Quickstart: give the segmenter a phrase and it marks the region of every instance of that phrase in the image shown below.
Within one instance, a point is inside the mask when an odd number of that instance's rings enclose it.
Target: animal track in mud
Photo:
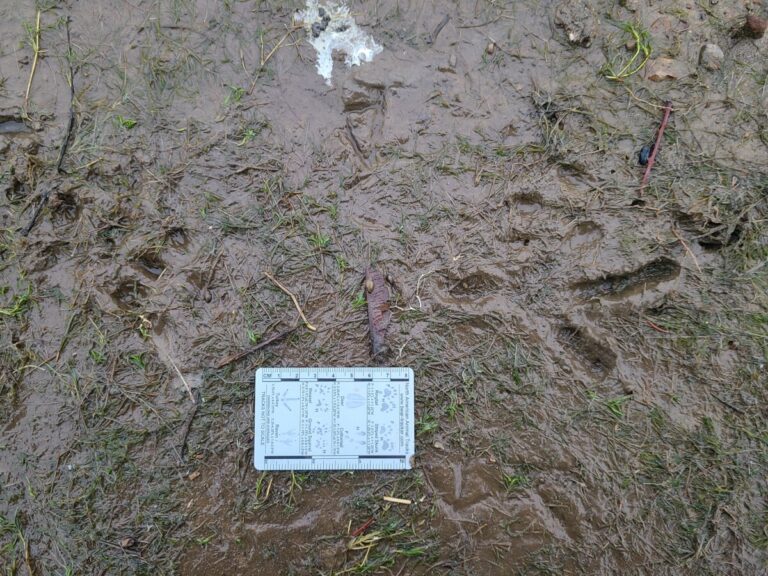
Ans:
[[[596,376],[604,378],[616,366],[616,355],[611,349],[588,334],[585,329],[568,324],[561,327],[558,332],[558,339],[562,345],[584,361],[585,366]]]
[[[689,215],[685,214],[678,219],[680,226],[696,236],[697,243],[705,250],[718,250],[736,243],[740,240],[743,234],[743,223],[746,219],[742,219],[742,222],[731,225],[713,221],[709,219],[700,220]]]
[[[586,252],[597,247],[603,237],[603,232],[599,225],[591,221],[585,221],[578,224],[567,234],[563,240],[563,247],[565,247],[571,252],[581,253]]]
[[[547,239],[558,237],[561,224],[555,213],[547,204],[541,194],[535,191],[521,191],[506,199],[503,204],[508,208],[508,212],[504,229],[504,239],[508,242],[517,242],[522,241],[527,246],[532,239],[546,243]]]
[[[73,190],[55,194],[50,203],[50,207],[54,214],[59,215],[68,221],[73,221],[77,219],[82,211],[82,206]]]
[[[177,249],[186,247],[189,243],[188,237],[186,232],[183,227],[176,226],[167,230],[165,235],[166,239],[170,245]]]
[[[622,298],[630,296],[635,293],[652,288],[663,282],[669,281],[677,278],[680,272],[680,267],[678,263],[666,257],[662,257],[648,263],[635,271],[619,274],[609,275],[601,279],[578,282],[572,286],[582,298],[588,299],[600,296],[609,296],[617,298]]]
[[[134,279],[127,279],[120,282],[116,289],[109,294],[117,306],[123,309],[128,310],[135,308],[141,304],[146,298],[149,292],[148,288],[140,282]]]
[[[138,271],[152,280],[156,280],[167,267],[164,261],[157,254],[150,252],[145,252],[137,257],[135,260],[134,268]]]
[[[502,284],[502,280],[495,276],[482,270],[478,270],[460,278],[458,281],[453,281],[448,290],[453,295],[464,296],[483,293],[489,291],[495,290]]]

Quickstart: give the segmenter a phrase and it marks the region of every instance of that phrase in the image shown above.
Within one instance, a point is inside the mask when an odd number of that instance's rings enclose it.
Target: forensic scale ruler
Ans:
[[[414,376],[411,368],[331,368],[261,368],[257,370],[255,380],[255,410],[254,465],[257,470],[403,470],[411,468],[411,459],[414,453]]]

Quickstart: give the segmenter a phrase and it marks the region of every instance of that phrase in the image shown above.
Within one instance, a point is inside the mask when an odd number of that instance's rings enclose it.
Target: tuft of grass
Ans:
[[[28,285],[25,291],[14,296],[9,307],[0,307],[0,316],[15,318],[21,317],[29,308],[31,300],[31,286]],[[5,287],[0,289],[0,295],[5,294],[9,288]]]
[[[457,395],[455,391],[451,391],[449,395],[449,402],[445,410],[447,416],[451,419],[455,419],[461,406],[461,402]]]
[[[366,299],[363,291],[361,290],[356,294],[354,300],[353,298],[352,305],[353,309],[359,309],[363,308],[366,304]]]
[[[237,145],[241,147],[246,145],[253,141],[257,136],[258,132],[252,128],[247,128],[243,133],[242,137],[240,141]]]
[[[604,401],[604,405],[611,415],[617,419],[623,418],[625,413],[623,407],[631,398],[630,396],[623,396],[615,398]]]
[[[121,115],[117,115],[115,118],[116,123],[121,127],[125,129],[129,130],[133,128],[138,124],[137,120],[125,117]]]
[[[224,101],[224,105],[228,107],[238,103],[241,101],[246,92],[244,88],[237,86],[229,86],[229,92]]]
[[[434,432],[438,427],[438,423],[437,419],[433,416],[429,414],[425,414],[420,417],[416,423],[416,429],[417,435],[425,435]]]
[[[613,58],[602,67],[601,72],[607,79],[621,81],[637,73],[643,68],[650,57],[652,50],[650,35],[646,30],[630,22],[621,22],[616,25],[628,35],[635,44],[635,49],[628,61],[624,62],[618,56]]]
[[[348,268],[349,270],[350,266],[346,259],[342,256],[340,255],[336,255],[335,257],[335,261],[339,269],[339,272],[344,273]]]
[[[502,473],[502,482],[506,491],[509,493],[515,492],[530,485],[530,481],[528,477],[522,473],[510,474]]]
[[[146,363],[144,357],[144,352],[133,354],[128,355],[128,360],[130,364],[142,370],[146,369]]]
[[[248,340],[251,345],[255,345],[261,340],[263,335],[259,332],[249,328],[246,332]]]
[[[18,556],[23,558],[26,570],[33,575],[30,553],[29,543],[25,536],[21,516],[17,513],[13,519],[9,519],[0,514],[0,539],[8,540],[0,546],[0,553],[4,559],[9,560],[12,556],[16,556],[13,562],[6,564],[4,573],[11,574],[16,574],[19,567]]]
[[[317,248],[321,250],[327,248],[330,244],[330,237],[322,233],[318,232],[312,234],[309,239],[311,244]]]

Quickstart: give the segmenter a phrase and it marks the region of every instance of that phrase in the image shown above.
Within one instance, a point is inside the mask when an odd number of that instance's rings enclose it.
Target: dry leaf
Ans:
[[[687,70],[684,64],[675,60],[667,58],[658,58],[649,62],[647,66],[647,79],[654,81],[673,80],[687,75]]]
[[[389,292],[383,276],[379,271],[372,269],[367,269],[364,285],[368,310],[369,327],[372,347],[372,354],[374,358],[386,350],[385,343],[386,334],[391,318],[389,299]]]

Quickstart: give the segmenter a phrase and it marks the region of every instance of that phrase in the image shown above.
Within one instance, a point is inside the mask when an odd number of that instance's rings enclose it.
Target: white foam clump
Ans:
[[[372,37],[364,32],[359,28],[350,14],[349,10],[345,5],[331,2],[322,5],[316,0],[306,0],[306,10],[296,13],[296,21],[302,24],[307,31],[309,43],[317,50],[317,61],[316,66],[318,73],[326,79],[326,84],[331,85],[331,81],[333,65],[332,51],[337,50],[345,54],[345,64],[349,67],[372,61],[374,57],[382,51],[382,46],[377,44]],[[315,39],[312,32],[312,24],[322,20],[318,12],[321,7],[331,18],[326,28]]]

